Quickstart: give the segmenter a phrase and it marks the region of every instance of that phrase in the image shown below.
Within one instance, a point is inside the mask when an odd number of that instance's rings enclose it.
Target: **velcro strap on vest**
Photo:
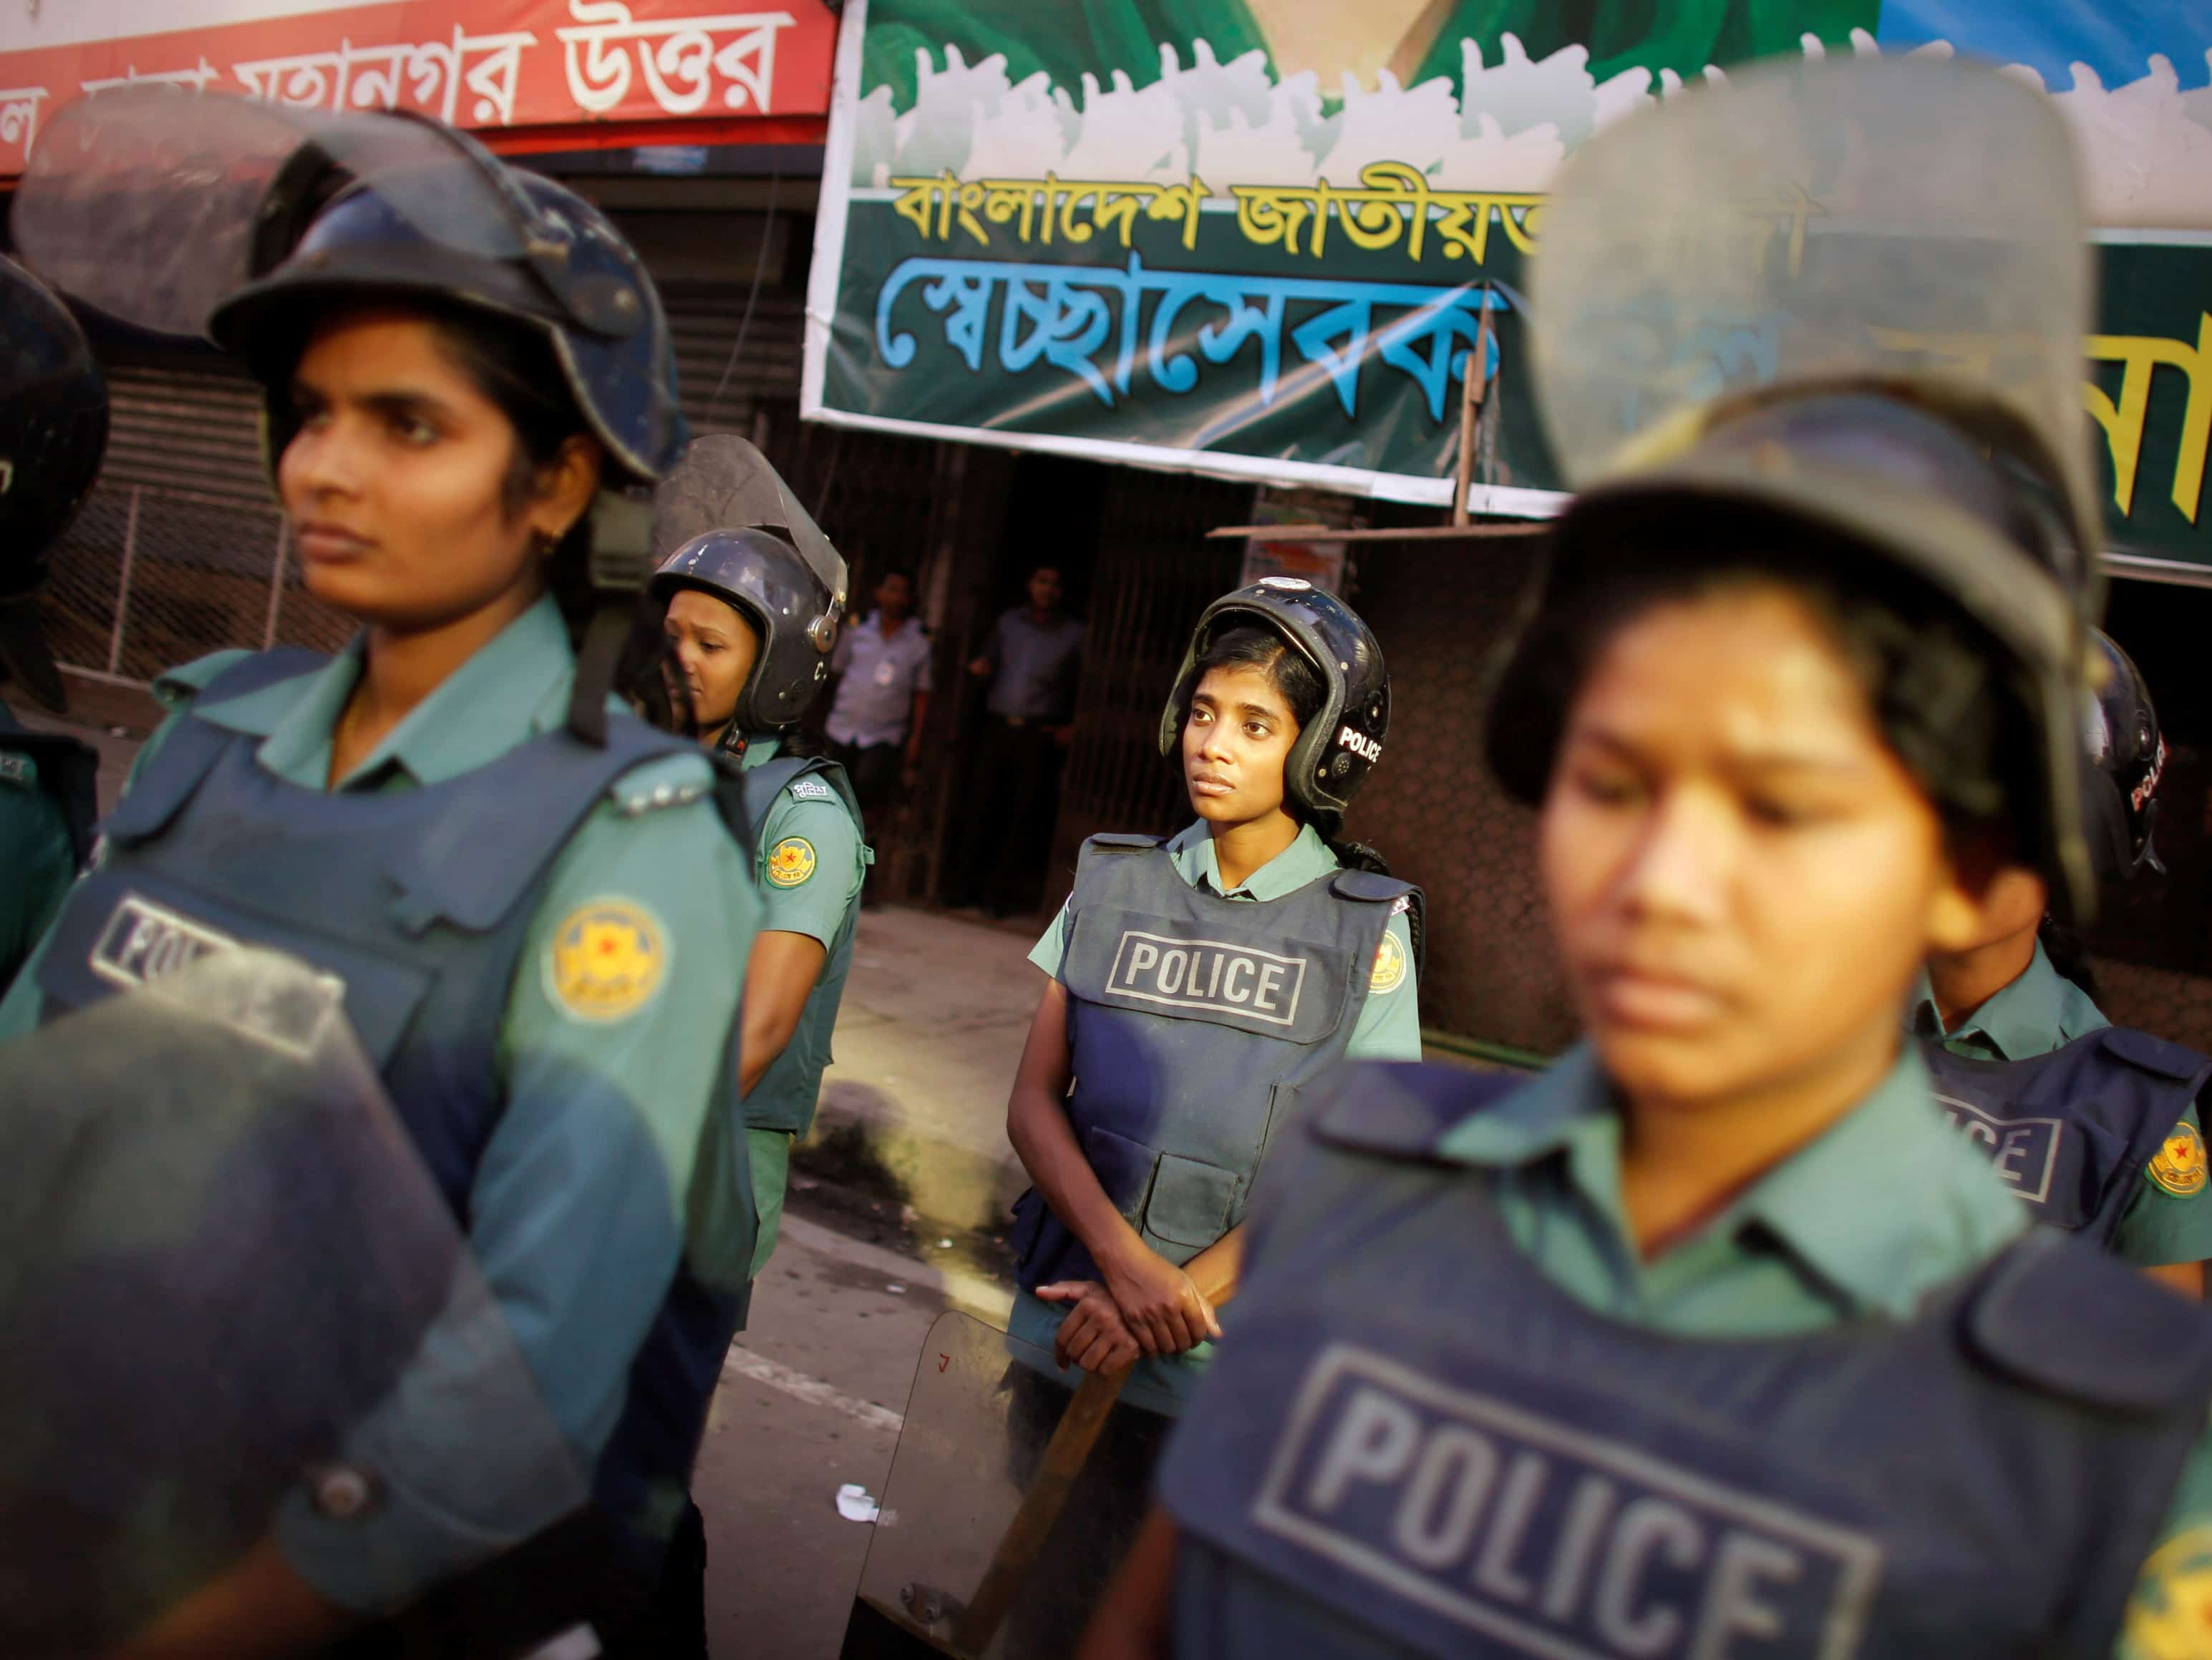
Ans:
[[[1464,1067],[1432,1063],[1361,1061],[1343,1062],[1308,1093],[1313,1135],[1325,1143],[1348,1150],[1401,1159],[1425,1159],[1435,1157],[1438,1146],[1462,1122],[1516,1093],[1528,1080],[1516,1073],[1478,1072]]]
[[[2076,1236],[2038,1227],[2002,1254],[1972,1295],[1963,1318],[1969,1348],[2004,1372],[2055,1394],[2111,1410],[2149,1414],[2177,1409],[2212,1395],[2212,1311],[2145,1279],[2140,1272]]]
[[[1130,852],[1148,850],[1163,846],[1166,838],[1161,836],[1125,833],[1099,833],[1088,837],[1085,844],[1085,848],[1095,848],[1103,852]]]
[[[2108,1053],[2154,1075],[2184,1082],[2212,1071],[2212,1057],[2137,1030],[2113,1027],[2100,1033],[2100,1046]]]
[[[1414,891],[1413,885],[1395,879],[1358,868],[1340,869],[1331,879],[1333,891],[1344,897],[1367,903],[1391,903]]]

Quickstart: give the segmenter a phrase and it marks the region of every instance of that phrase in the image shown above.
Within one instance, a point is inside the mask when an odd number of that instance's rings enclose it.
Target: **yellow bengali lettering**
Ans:
[[[2196,342],[2160,337],[2092,335],[2086,344],[2087,356],[2094,362],[2121,364],[2120,392],[2117,401],[2095,382],[2084,383],[2084,406],[2105,432],[2113,465],[2115,503],[2124,515],[2130,514],[2154,373],[2160,367],[2178,368],[2187,376],[2188,389],[2170,498],[2191,524],[2197,522],[2212,431],[2212,313],[2202,313]]]

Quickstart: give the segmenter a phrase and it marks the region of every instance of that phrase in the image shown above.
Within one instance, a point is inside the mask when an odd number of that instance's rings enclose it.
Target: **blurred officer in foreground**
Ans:
[[[2014,865],[1998,870],[1984,890],[1982,925],[1966,950],[1932,954],[1908,1022],[1922,1039],[1940,1099],[1955,1127],[1987,1155],[2039,1222],[2083,1231],[2179,1291],[2202,1294],[2204,1259],[2212,1256],[2212,1207],[2197,1098],[2212,1071],[2212,1058],[2140,1031],[2112,1028],[2094,1000],[2094,979],[2078,935],[2051,919],[2050,886],[2035,869]],[[2082,770],[2083,829],[2100,886],[2128,880],[2146,866],[2162,875],[2152,840],[2166,752],[2148,689],[2131,658],[2101,631],[2094,636],[2100,679],[2086,724],[2088,763]]]
[[[380,116],[318,120],[153,88],[88,100],[58,119],[14,210],[26,253],[64,288],[145,326],[206,329],[264,388],[269,466],[312,593],[361,626],[342,654],[220,652],[158,682],[171,715],[147,745],[88,876],[0,1012],[11,1049],[13,1085],[110,1061],[91,1037],[200,960],[259,947],[331,1006],[295,988],[213,1006],[200,1026],[269,1060],[320,1053],[349,1027],[370,1068],[347,1100],[381,1089],[398,1115],[380,1145],[408,1147],[455,1233],[447,1305],[373,1355],[350,1275],[324,1275],[276,1353],[226,1327],[167,1347],[165,1326],[256,1280],[288,1284],[288,1254],[232,1192],[285,1195],[293,1181],[258,1181],[256,1159],[349,1176],[355,1155],[303,1158],[321,1117],[282,1113],[183,1142],[157,1213],[173,1219],[174,1255],[147,1256],[161,1230],[92,1200],[125,1190],[131,1139],[72,1173],[94,1187],[54,1282],[81,1277],[143,1320],[129,1410],[152,1426],[176,1400],[209,1417],[55,1499],[103,1523],[80,1566],[130,1580],[95,1612],[138,1627],[129,1653],[240,1657],[349,1642],[349,1653],[507,1653],[547,1622],[587,1620],[607,1652],[671,1653],[651,1605],[754,1250],[732,1043],[757,904],[704,755],[632,717],[608,686],[626,605],[646,575],[647,507],[629,498],[675,461],[683,435],[661,303],[636,254],[588,204],[435,125]],[[9,1387],[60,1413],[47,1370],[76,1345],[82,1391],[106,1377],[97,1303],[10,1354]],[[357,1404],[279,1447],[289,1400],[356,1367]],[[162,1461],[211,1459],[234,1430],[221,1518],[185,1513],[192,1487]],[[214,1060],[137,1076],[187,1097]],[[395,1201],[347,1226],[374,1258]],[[267,1411],[226,1418],[212,1403],[259,1399]]]
[[[0,257],[0,689],[16,687],[56,714],[66,709],[66,692],[42,634],[37,607],[49,560],[89,491],[104,453],[109,412],[105,386],[82,330],[60,301],[17,262]],[[96,806],[97,752],[77,739],[25,728],[0,699],[0,993],[4,991],[51,921],[90,850]]]
[[[1491,764],[1511,793],[1538,806],[1540,879],[1588,1038],[1534,1081],[1433,1067],[1347,1067],[1318,1093],[1258,1204],[1229,1337],[1164,1458],[1161,1503],[1084,1653],[1208,1657],[1459,1655],[2095,1656],[2112,1651],[2202,1653],[2212,1506],[2212,1329],[2201,1311],[2081,1240],[2042,1228],[1945,1122],[1898,1017],[1926,955],[1966,945],[2003,829],[2071,909],[2091,897],[2076,781],[2097,520],[2080,433],[2078,346],[2090,290],[2064,125],[2039,94],[1973,66],[1893,60],[1744,70],[1607,130],[1569,161],[1549,205],[1531,306],[1549,434],[1578,486],[1489,718]],[[1822,231],[1796,243],[1775,203],[1810,204]]]

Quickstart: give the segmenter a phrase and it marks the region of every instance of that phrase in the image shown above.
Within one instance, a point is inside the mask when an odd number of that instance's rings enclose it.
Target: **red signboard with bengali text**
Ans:
[[[717,3],[713,0],[391,0],[377,3],[0,54],[0,179],[20,173],[44,124],[62,104],[142,79],[326,111],[416,110],[473,131],[501,149],[586,148],[617,143],[820,142],[829,102],[837,20],[823,0]]]

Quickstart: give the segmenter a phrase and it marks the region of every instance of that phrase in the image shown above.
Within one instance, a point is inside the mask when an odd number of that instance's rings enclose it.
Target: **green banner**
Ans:
[[[1449,499],[1466,355],[1480,347],[1492,385],[1478,436],[1477,510],[1533,514],[1555,510],[1561,483],[1542,438],[1522,337],[1525,271],[1541,235],[1544,187],[1563,156],[1591,131],[1713,64],[1783,51],[1903,51],[1942,37],[2041,73],[2076,131],[2100,244],[2104,304],[2083,377],[2121,569],[2212,568],[2203,489],[2212,417],[2212,88],[2204,86],[2212,20],[2154,2],[2124,29],[2072,3],[2021,11],[2010,4],[1665,0],[1661,3],[1371,1],[1359,8],[1313,8],[1273,0],[1078,0],[1050,9],[1004,0],[871,0],[848,6],[810,304],[805,410],[811,418],[1439,503]],[[1775,204],[1775,237],[1801,240],[1820,210],[1812,200]]]

